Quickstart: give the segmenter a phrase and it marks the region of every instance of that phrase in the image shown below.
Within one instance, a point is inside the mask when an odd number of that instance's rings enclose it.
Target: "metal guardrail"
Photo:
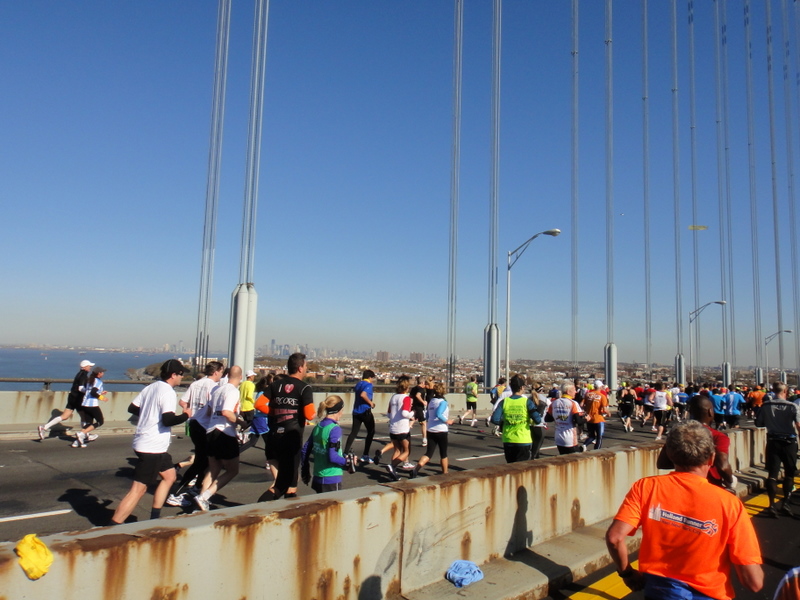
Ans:
[[[39,378],[6,378],[0,377],[0,383],[21,383],[30,384],[41,383],[43,386],[43,390],[50,390],[52,384],[63,384],[70,385],[73,383],[73,379]],[[103,381],[105,385],[113,384],[116,385],[148,385],[152,381],[120,380],[104,380]]]

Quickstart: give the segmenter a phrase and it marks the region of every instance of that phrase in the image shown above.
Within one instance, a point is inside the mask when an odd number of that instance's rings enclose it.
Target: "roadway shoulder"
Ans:
[[[538,600],[608,565],[611,561],[603,536],[613,520],[609,519],[596,524],[576,529],[569,534],[529,548],[521,552],[480,565],[484,578],[457,591],[458,597],[474,600]],[[443,580],[402,596],[408,600],[436,600],[452,598],[457,588],[443,577]],[[640,547],[641,531],[627,539],[629,551],[634,553]]]

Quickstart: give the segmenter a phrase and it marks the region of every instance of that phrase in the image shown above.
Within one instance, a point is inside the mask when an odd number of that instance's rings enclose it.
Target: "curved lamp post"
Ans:
[[[765,377],[766,381],[765,382],[768,389],[770,385],[769,374],[768,344],[775,338],[780,335],[784,333],[793,333],[793,330],[784,329],[774,333],[766,337],[764,341],[765,349]]]
[[[508,252],[507,267],[506,313],[505,334],[505,376],[507,381],[509,376],[510,352],[510,297],[511,281],[510,276],[512,267],[525,251],[532,241],[541,235],[545,235],[555,237],[561,233],[561,229],[552,229],[540,232],[534,235],[518,247],[512,251]]]
[[[693,369],[694,371],[694,361],[693,350],[695,343],[694,337],[692,331],[692,323],[698,318],[700,313],[707,307],[713,304],[724,305],[727,303],[724,299],[719,301],[711,301],[692,311],[689,314],[690,360],[690,376],[693,385],[695,383]]]

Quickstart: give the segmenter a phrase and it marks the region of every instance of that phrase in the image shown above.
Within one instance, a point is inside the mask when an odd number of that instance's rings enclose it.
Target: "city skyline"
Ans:
[[[167,337],[194,346],[211,104],[216,4],[182,5],[159,4],[111,5],[95,0],[76,6],[34,0],[0,6],[0,37],[8,92],[0,99],[5,138],[1,196],[9,227],[0,244],[5,260],[0,300],[8,315],[0,343],[156,347]],[[387,5],[361,0],[342,5],[274,1],[270,3],[262,163],[254,278],[259,295],[258,346],[271,339],[312,340],[311,347],[380,349],[393,354],[446,354],[448,226],[452,129],[453,2]],[[503,13],[500,168],[500,256],[538,231],[561,228],[560,238],[536,240],[514,271],[511,357],[570,359],[571,22],[570,3],[505,1]],[[645,361],[640,3],[614,3],[614,194],[616,342],[621,363]],[[491,4],[465,4],[463,113],[459,224],[457,354],[480,357],[487,309],[486,278],[490,158]],[[580,2],[579,360],[600,360],[605,342],[604,69],[603,2]],[[683,321],[693,309],[691,235],[701,240],[699,305],[721,297],[713,3],[697,3],[694,16],[697,50],[698,222],[692,223],[686,5],[679,6],[679,122]],[[669,3],[649,3],[653,313],[653,363],[669,364],[676,353],[674,284],[671,41]],[[237,3],[233,8],[210,348],[227,347],[230,302],[238,267],[253,7]],[[751,270],[742,1],[729,0],[726,42],[730,61],[730,164],[738,366],[755,363]],[[764,337],[777,331],[764,10],[759,2],[752,12],[760,265]],[[783,51],[781,3],[773,2],[776,180],[782,260],[784,328],[795,330],[789,240],[796,228],[788,214],[789,147],[797,146],[797,89],[790,96],[792,124],[785,116],[780,76]],[[698,322],[702,337],[701,364],[721,362],[721,311],[709,308]],[[796,367],[795,347],[787,334],[785,367]],[[769,349],[772,366],[777,363],[777,339]],[[797,39],[789,40],[793,62]]]

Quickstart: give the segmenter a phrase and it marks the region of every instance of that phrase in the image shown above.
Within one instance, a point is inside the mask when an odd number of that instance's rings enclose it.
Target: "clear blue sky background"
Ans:
[[[195,339],[217,10],[216,2],[58,2],[30,0],[0,4],[0,120],[0,197],[3,219],[0,301],[4,315],[0,342],[148,346]],[[255,277],[259,298],[258,341],[445,355],[452,118],[453,2],[321,2],[272,0],[270,15]],[[570,358],[570,299],[571,45],[570,2],[506,0],[504,4],[501,135],[499,320],[503,324],[505,253],[541,229],[561,228],[560,238],[539,238],[514,268],[512,356]],[[645,361],[644,328],[640,2],[614,3],[615,340],[621,361]],[[464,356],[479,357],[487,315],[491,73],[491,2],[467,1],[465,9],[458,317],[458,352]],[[603,2],[583,1],[580,26],[580,359],[601,359],[606,340],[604,31]],[[676,352],[671,119],[670,2],[650,2],[651,185],[654,360],[669,363]],[[233,10],[211,336],[211,348],[226,348],[230,295],[238,279],[252,34],[253,3],[236,1]],[[734,210],[736,343],[739,364],[753,364],[754,346],[742,12],[741,0],[729,1],[731,187]],[[712,2],[696,4],[699,224],[708,225],[702,236],[700,303],[720,298]],[[764,3],[754,2],[753,27],[763,335],[777,330],[766,68]],[[693,309],[688,74],[686,2],[679,2],[681,181],[684,314]],[[773,2],[776,73],[777,189],[780,205],[784,328],[794,329],[790,256],[786,148],[781,73],[781,4]],[[703,362],[720,361],[721,310],[711,306],[702,316]],[[795,64],[791,64],[793,131],[797,131]],[[786,366],[794,366],[794,344],[786,337]]]

